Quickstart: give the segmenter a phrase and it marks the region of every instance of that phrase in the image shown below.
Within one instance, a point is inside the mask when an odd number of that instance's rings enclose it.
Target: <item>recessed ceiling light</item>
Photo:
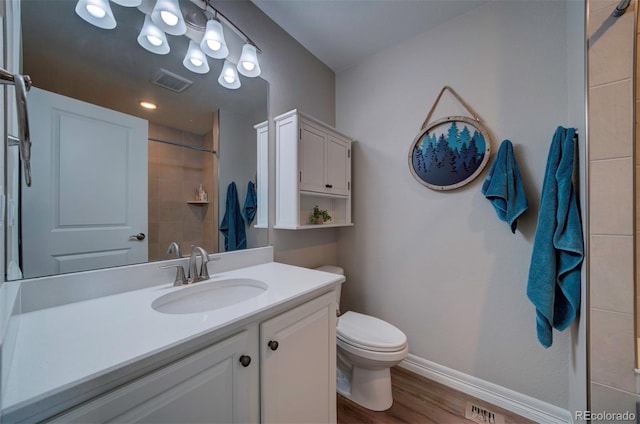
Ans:
[[[148,109],[153,110],[157,109],[157,105],[153,103],[145,101],[140,101],[139,104],[144,108]]]

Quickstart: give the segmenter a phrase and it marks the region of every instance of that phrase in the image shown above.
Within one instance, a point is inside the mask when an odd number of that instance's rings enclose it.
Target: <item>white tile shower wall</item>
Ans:
[[[634,159],[633,155],[634,101],[633,85],[636,2],[632,1],[630,8],[622,17],[616,19],[609,17],[617,2],[590,0],[588,65],[589,75],[588,87],[589,97],[589,196],[590,228],[589,274],[591,303],[589,320],[591,396],[590,409],[594,412],[635,412],[635,391],[634,282],[634,209]]]
[[[569,378],[572,349],[571,331],[554,332],[554,346],[545,350],[535,338],[535,311],[525,294],[541,187],[551,138],[557,125],[584,127],[584,104],[570,103],[568,49],[583,49],[584,38],[572,38],[573,44],[568,44],[569,21],[566,2],[489,2],[430,31],[374,55],[358,65],[337,75],[337,128],[355,137],[353,174],[354,228],[339,231],[338,256],[348,276],[344,289],[345,307],[380,317],[401,328],[408,336],[411,354],[563,408],[569,409]],[[452,86],[478,113],[493,136],[492,147],[494,153],[503,139],[513,140],[530,207],[519,221],[515,236],[506,223],[499,221],[492,206],[479,191],[487,171],[469,185],[448,193],[432,191],[415,182],[407,166],[408,150],[438,92],[444,84]],[[437,109],[434,118],[465,113],[461,107],[452,107],[451,96],[445,96],[443,106]],[[583,69],[579,65],[572,78],[580,79]],[[577,84],[578,99],[583,95],[583,85]],[[571,23],[581,28],[582,22]]]

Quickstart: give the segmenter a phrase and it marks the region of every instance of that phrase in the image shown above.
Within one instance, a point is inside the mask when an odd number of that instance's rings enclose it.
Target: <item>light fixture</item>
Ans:
[[[116,27],[116,22],[108,1],[109,0],[79,0],[74,11],[83,19],[89,23],[100,28],[107,29],[112,29]]]
[[[151,102],[145,101],[140,101],[139,104],[142,107],[146,109],[153,110],[157,109],[157,105]]]
[[[165,33],[156,26],[149,15],[146,15],[142,29],[137,39],[138,43],[144,48],[149,51],[156,54],[166,54],[170,52],[170,47],[167,41]]]
[[[260,75],[261,71],[258,60],[256,47],[249,43],[247,43],[243,46],[241,56],[238,63],[238,71],[243,75],[249,77],[256,77]]]
[[[188,69],[193,72],[203,74],[207,73],[210,69],[207,60],[207,58],[197,43],[190,39],[188,50],[183,61],[183,65]]]
[[[256,77],[262,74],[257,53],[262,53],[259,47],[237,26],[211,5],[211,0],[110,0],[115,4],[125,7],[135,7],[144,14],[144,22],[137,39],[139,45],[153,54],[167,55],[171,49],[168,43],[166,34],[175,35],[184,35],[189,41],[189,46],[182,65],[194,73],[207,74],[210,70],[207,56],[216,59],[225,59],[218,81],[223,86],[230,89],[238,89],[241,85],[239,74],[248,77]],[[117,24],[111,9],[109,0],[78,0],[75,11],[82,19],[100,28],[109,29],[115,28]],[[224,32],[228,28],[244,42],[237,66],[227,60],[229,53]]]
[[[205,32],[200,45],[203,52],[212,58],[223,59],[227,57],[229,52],[224,36],[222,24],[216,19],[212,19],[207,22]]]
[[[143,0],[111,0],[112,2],[122,6],[129,7],[137,7],[141,5],[142,1]]]
[[[218,79],[218,82],[224,87],[230,89],[238,89],[241,85],[237,71],[236,67],[229,61],[225,60],[222,70]]]
[[[151,17],[153,21],[160,29],[168,34],[175,35],[183,35],[186,31],[186,26],[180,7],[178,0],[157,0],[156,4],[151,14]]]

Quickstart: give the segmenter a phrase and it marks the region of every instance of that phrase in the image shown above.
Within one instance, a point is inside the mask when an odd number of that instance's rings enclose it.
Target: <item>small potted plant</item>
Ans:
[[[312,213],[310,217],[310,222],[313,224],[322,224],[326,221],[330,221],[332,219],[327,210],[326,209],[322,210],[320,209],[318,205],[315,205],[313,209]]]

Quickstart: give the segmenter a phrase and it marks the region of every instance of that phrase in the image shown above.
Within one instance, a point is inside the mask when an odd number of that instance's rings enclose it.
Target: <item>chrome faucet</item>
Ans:
[[[176,258],[180,258],[181,256],[181,252],[179,244],[175,242],[171,242],[168,247],[166,253],[168,255],[175,253]]]
[[[204,248],[197,246],[192,248],[190,257],[189,262],[189,272],[188,279],[189,283],[193,283],[209,279],[209,274],[207,264],[210,260],[208,254]],[[199,271],[197,268],[197,257],[199,253],[202,258],[202,260]],[[220,258],[216,258],[213,260],[217,260]]]
[[[220,257],[210,258],[207,252],[203,247],[193,246],[192,248],[188,266],[188,275],[185,277],[184,269],[182,265],[174,265],[162,266],[163,269],[172,268],[176,268],[176,275],[173,283],[173,287],[186,285],[210,279],[207,264],[211,261],[216,261],[220,259]],[[200,268],[197,267],[197,259],[198,253],[202,258]],[[169,245],[171,246],[174,242]]]

